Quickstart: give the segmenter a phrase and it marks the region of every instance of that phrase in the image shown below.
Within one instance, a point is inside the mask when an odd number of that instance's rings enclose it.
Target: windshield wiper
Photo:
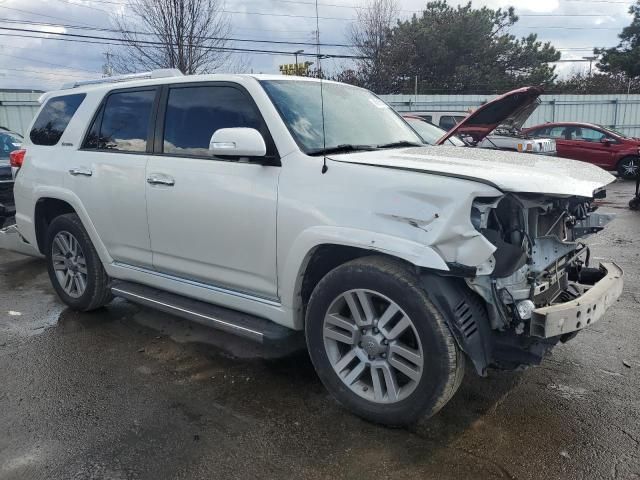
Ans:
[[[397,141],[399,142],[394,142],[390,143],[377,145],[377,148],[382,149],[390,148],[409,147],[414,146],[416,147],[420,147],[425,146],[421,143],[408,141]]]
[[[369,151],[378,149],[376,146],[368,145],[344,144],[336,146],[318,149],[312,150],[306,153],[311,156],[351,152],[362,151]]]

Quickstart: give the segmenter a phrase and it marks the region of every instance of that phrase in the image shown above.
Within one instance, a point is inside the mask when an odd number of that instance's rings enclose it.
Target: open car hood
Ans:
[[[473,138],[473,143],[478,143],[498,127],[503,127],[509,129],[520,129],[539,104],[539,96],[543,93],[543,89],[539,87],[524,87],[506,93],[479,107],[437,141],[435,145],[441,145],[454,135]]]

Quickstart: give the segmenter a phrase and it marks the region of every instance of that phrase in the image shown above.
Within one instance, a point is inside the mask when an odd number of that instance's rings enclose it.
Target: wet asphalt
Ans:
[[[640,479],[640,213],[626,209],[634,184],[620,181],[611,187],[601,209],[619,214],[605,231],[590,239],[593,261],[612,258],[624,268],[626,280],[623,296],[605,318],[555,350],[541,365],[522,372],[493,372],[489,378],[479,378],[470,370],[456,396],[439,414],[408,429],[389,429],[362,421],[341,408],[324,390],[304,352],[281,358],[231,336],[119,300],[97,312],[82,314],[67,310],[52,292],[43,261],[0,251],[0,479],[228,479],[331,478],[386,479]]]

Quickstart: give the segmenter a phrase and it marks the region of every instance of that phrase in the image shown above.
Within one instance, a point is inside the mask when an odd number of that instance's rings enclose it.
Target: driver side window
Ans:
[[[594,129],[586,128],[576,128],[575,135],[574,139],[578,141],[583,141],[596,143],[601,141],[603,139],[609,137],[605,133]]]
[[[260,114],[248,95],[236,88],[228,86],[173,86],[169,90],[165,119],[162,152],[170,155],[215,158],[209,149],[209,143],[213,133],[219,129],[239,127],[252,128],[260,131],[265,140],[268,156],[276,156],[275,147]]]

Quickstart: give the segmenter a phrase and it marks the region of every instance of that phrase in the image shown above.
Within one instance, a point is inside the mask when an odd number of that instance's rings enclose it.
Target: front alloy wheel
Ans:
[[[418,272],[408,263],[390,257],[378,256],[365,256],[340,265],[324,276],[314,289],[307,305],[305,334],[311,360],[323,384],[338,401],[354,413],[374,422],[395,426],[411,423],[420,417],[433,415],[452,397],[460,384],[464,371],[464,357],[447,326],[444,316],[428,296]]]
[[[335,372],[347,387],[362,398],[379,403],[394,403],[402,400],[414,391],[422,375],[423,367],[423,349],[413,322],[409,316],[394,302],[380,293],[363,289],[356,289],[340,294],[332,303],[324,320],[324,343],[328,358]]]

